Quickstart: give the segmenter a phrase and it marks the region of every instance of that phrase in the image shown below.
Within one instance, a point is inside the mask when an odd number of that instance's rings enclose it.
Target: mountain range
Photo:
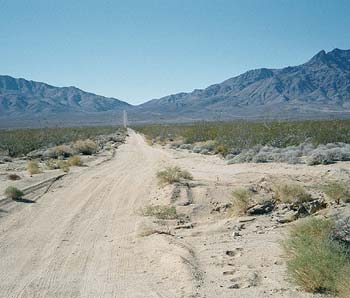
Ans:
[[[141,122],[159,122],[166,121],[183,122],[199,120],[227,120],[241,118],[247,119],[264,118],[300,118],[347,117],[350,113],[350,50],[335,49],[327,53],[323,50],[318,53],[304,64],[278,69],[270,69],[264,68],[252,70],[218,84],[212,85],[204,89],[196,89],[189,93],[180,93],[171,95],[158,99],[154,99],[135,107],[118,99],[105,97],[83,91],[75,87],[56,87],[43,83],[13,78],[9,76],[0,76],[0,127],[20,122],[28,125],[41,119],[49,119],[57,122],[62,121],[73,124],[78,121],[83,124],[106,123],[121,120],[122,111],[127,110],[130,118],[134,123]]]

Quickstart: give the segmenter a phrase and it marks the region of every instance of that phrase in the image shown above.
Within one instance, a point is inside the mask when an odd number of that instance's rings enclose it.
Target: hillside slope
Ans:
[[[249,116],[276,115],[275,112],[288,112],[292,113],[300,112],[310,116],[320,113],[342,113],[350,110],[350,50],[335,49],[330,52],[321,51],[310,60],[302,65],[280,69],[268,69],[264,68],[249,71],[241,75],[229,79],[219,84],[212,85],[205,89],[194,91],[190,93],[180,93],[149,101],[139,107],[143,110],[151,111],[155,114],[162,114],[192,116],[199,118],[216,116],[226,118],[232,118],[236,116]]]
[[[0,116],[6,115],[7,117],[20,116],[27,116],[46,115],[61,113],[91,113],[111,111],[130,107],[127,103],[114,98],[109,98],[86,92],[75,87],[55,87],[44,83],[13,78],[9,76],[0,76]]]

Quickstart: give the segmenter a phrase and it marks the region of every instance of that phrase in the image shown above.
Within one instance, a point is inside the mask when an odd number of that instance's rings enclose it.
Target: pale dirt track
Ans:
[[[148,272],[147,252],[143,252],[142,243],[138,245],[137,227],[140,217],[136,211],[145,204],[149,195],[150,184],[154,183],[156,169],[162,157],[161,152],[146,145],[141,136],[132,132],[126,144],[118,150],[117,157],[111,161],[95,168],[88,169],[80,175],[65,179],[61,183],[63,187],[47,194],[35,204],[28,204],[19,211],[0,218],[0,297],[162,297],[168,297],[158,293],[153,274]]]

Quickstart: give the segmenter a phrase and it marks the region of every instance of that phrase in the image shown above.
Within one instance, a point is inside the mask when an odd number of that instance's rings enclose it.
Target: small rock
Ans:
[[[253,217],[241,217],[236,220],[240,223],[249,222],[253,221],[257,218]]]

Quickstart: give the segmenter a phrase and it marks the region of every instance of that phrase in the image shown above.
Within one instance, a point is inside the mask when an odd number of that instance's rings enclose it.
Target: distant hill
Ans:
[[[121,122],[122,110],[128,110],[129,118],[133,123],[150,122],[181,122],[201,120],[228,120],[242,118],[246,119],[269,118],[305,118],[350,117],[350,50],[335,49],[327,53],[321,51],[304,64],[280,69],[271,69],[263,68],[250,71],[204,89],[197,89],[189,93],[180,93],[171,95],[158,99],[154,99],[138,106],[133,106],[118,99],[105,97],[83,91],[75,87],[56,87],[43,83],[14,78],[7,76],[0,76],[0,127],[27,126],[37,125],[38,121],[45,119],[49,125],[106,124]]]
[[[0,117],[6,115],[7,117],[22,116],[50,115],[64,113],[95,113],[118,110],[130,107],[127,103],[114,98],[109,98],[86,92],[74,87],[55,87],[44,83],[13,78],[9,76],[0,76]]]
[[[296,118],[301,117],[316,117],[324,115],[339,115],[350,112],[350,50],[335,49],[330,52],[321,51],[305,64],[281,69],[268,69],[264,68],[249,71],[241,75],[229,79],[219,84],[212,85],[205,89],[194,91],[190,93],[180,93],[149,101],[141,105],[140,109],[162,117],[179,117],[191,119],[229,119],[245,117],[251,118],[268,117],[274,118],[279,117],[283,118],[288,117]]]

